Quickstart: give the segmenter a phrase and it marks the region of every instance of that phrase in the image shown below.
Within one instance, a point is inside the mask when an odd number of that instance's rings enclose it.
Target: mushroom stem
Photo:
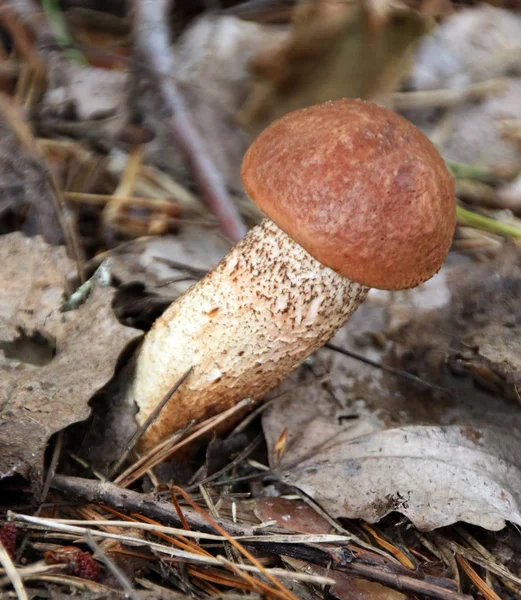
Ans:
[[[126,399],[138,406],[137,422],[143,423],[177,379],[192,366],[192,374],[162,411],[143,438],[142,445],[146,449],[191,420],[204,418],[222,411],[247,397],[258,400],[275,387],[308,356],[329,340],[364,300],[369,288],[343,277],[316,260],[271,221],[266,219],[246,235],[213,271],[174,302],[156,322],[144,341],[135,363],[135,371],[126,391]]]

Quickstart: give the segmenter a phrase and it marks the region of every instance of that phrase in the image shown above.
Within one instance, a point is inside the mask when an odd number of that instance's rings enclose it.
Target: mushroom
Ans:
[[[146,336],[135,362],[135,371],[126,391],[126,399],[138,405],[137,422],[142,424],[173,385],[192,366],[193,371],[146,432],[141,445],[146,449],[193,419],[209,417],[248,397],[258,400],[275,387],[308,356],[328,341],[364,300],[370,287],[392,290],[414,287],[432,277],[441,267],[450,247],[456,221],[453,179],[432,143],[407,120],[384,108],[359,100],[338,100],[290,113],[264,130],[249,148],[242,163],[242,177],[247,192],[268,217],[250,231],[206,277],[177,299],[156,322]]]

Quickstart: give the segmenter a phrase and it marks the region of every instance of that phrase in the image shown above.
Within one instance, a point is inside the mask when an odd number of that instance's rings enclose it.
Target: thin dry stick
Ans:
[[[466,548],[451,540],[448,540],[447,542],[451,550],[455,553],[461,556],[470,562],[474,563],[498,576],[509,580],[517,585],[521,585],[521,579],[515,575],[499,562],[495,561],[491,561],[485,558],[478,552],[470,548]]]
[[[139,519],[149,524],[155,525],[157,528],[152,530],[152,534],[162,538],[182,549],[189,550],[202,555],[211,556],[211,553],[201,547],[195,542],[190,540],[184,535],[179,535],[175,538],[158,531],[157,530],[158,523],[147,517],[133,513],[132,518]]]
[[[175,494],[172,490],[172,488],[171,487],[169,491],[172,502],[172,503],[175,508],[177,514],[184,528],[190,530],[190,527],[179,504],[179,503]]]
[[[47,471],[39,499],[40,504],[35,512],[35,516],[39,516],[48,494],[51,482],[55,475],[56,468],[62,451],[63,439],[63,431],[60,431],[57,436],[54,446],[53,451],[48,470]],[[17,551],[17,560],[19,561],[24,552],[29,540],[29,534],[26,534],[21,542]]]
[[[108,477],[110,480],[119,469],[135,446],[147,430],[150,425],[154,422],[167,403],[175,394],[188,377],[192,371],[193,367],[191,366],[178,380],[171,388],[159,403],[146,420],[138,429],[130,439],[125,446],[125,449],[121,455],[113,464],[110,468]]]
[[[415,570],[415,566],[407,555],[399,548],[388,541],[373,527],[366,523],[362,523],[361,527],[371,535],[381,547],[388,551],[391,554],[405,567],[411,570]]]
[[[87,544],[106,566],[119,583],[125,592],[125,595],[133,600],[141,600],[140,597],[134,589],[126,576],[102,550],[98,544],[95,541],[90,531],[86,531],[85,536],[85,540]]]
[[[143,150],[142,146],[135,146],[128,154],[126,163],[119,183],[110,200],[105,207],[103,211],[103,220],[105,224],[115,229],[118,229],[118,219],[120,215],[122,207],[125,203],[124,198],[132,194],[138,177],[143,155]]]
[[[217,508],[207,489],[201,483],[199,486],[199,490],[203,499],[205,502],[211,515],[215,518],[219,517],[218,509]],[[230,544],[224,543],[224,549],[227,557],[230,562],[234,563],[235,561],[239,562],[241,558],[236,549],[229,545]],[[175,497],[174,493],[171,494]]]
[[[521,580],[514,575],[506,566],[496,559],[497,558],[483,546],[471,535],[467,532],[463,526],[456,526],[455,528],[459,535],[462,536],[465,541],[470,544],[473,549],[483,557],[485,562],[480,565],[483,566],[488,563],[489,564],[485,567],[488,573],[492,572],[488,565],[493,565],[495,575],[499,577],[504,583],[510,580],[517,584],[517,590],[521,584]]]
[[[0,7],[0,21],[5,28],[10,33],[11,39],[14,44],[16,49],[20,56],[31,68],[34,72],[39,80],[42,81],[46,78],[47,67],[40,58],[34,48],[34,44],[31,40],[26,27],[21,22],[16,13],[9,7],[4,5]]]
[[[240,217],[237,209],[231,200],[222,177],[209,155],[199,134],[190,122],[190,118],[183,99],[173,79],[164,75],[175,73],[174,63],[167,25],[169,0],[134,0],[135,27],[134,31],[136,50],[141,59],[149,68],[146,72],[147,76],[154,81],[160,94],[162,103],[169,114],[165,121],[180,148],[189,160],[197,186],[212,212],[217,216],[223,230],[234,242],[245,236],[246,228]]]
[[[216,569],[210,572],[207,566],[204,571],[195,567],[189,566],[186,571],[195,578],[230,587],[251,591],[252,587],[250,584],[246,583],[241,579],[230,574],[224,574]]]
[[[264,439],[264,435],[260,434],[248,445],[229,463],[222,468],[211,475],[198,482],[196,477],[190,482],[190,486],[186,490],[191,491],[201,485],[206,485],[216,480],[222,475],[244,460],[261,444]]]
[[[19,600],[29,600],[21,578],[8,553],[1,541],[0,542],[0,563],[3,567],[7,576],[12,584]]]
[[[366,542],[356,535],[341,526],[322,506],[301,490],[295,487],[295,491],[299,497],[319,515],[327,521],[334,530],[349,537],[352,542],[356,543],[360,547],[380,555],[390,561],[396,564],[400,564],[398,560],[392,555],[385,551]]]
[[[49,466],[47,471],[42,489],[40,499],[40,503],[43,504],[47,497],[50,487],[51,482],[55,475],[57,466],[61,455],[63,443],[63,431],[61,431],[57,434]],[[40,513],[41,507],[39,507],[37,512]]]
[[[100,598],[116,598],[120,596],[115,596],[115,594],[119,594],[119,590],[85,579],[69,575],[63,575],[53,574],[51,575],[41,574],[26,576],[25,581],[32,581],[47,582],[61,585],[65,585],[86,592],[85,597],[91,597],[91,594],[95,594],[95,597]],[[123,594],[120,595],[124,598]]]
[[[181,523],[179,517],[171,503],[159,500],[155,494],[145,494],[125,489],[112,483],[57,474],[51,484],[52,488],[63,493],[74,496],[78,499],[87,503],[106,505],[116,509],[123,510],[130,513],[134,512],[143,514],[156,520],[177,523]],[[190,527],[203,531],[207,531],[211,529],[205,520],[194,511],[185,509],[183,514]],[[220,518],[219,523],[232,535],[253,535],[254,531],[251,527],[241,526]]]

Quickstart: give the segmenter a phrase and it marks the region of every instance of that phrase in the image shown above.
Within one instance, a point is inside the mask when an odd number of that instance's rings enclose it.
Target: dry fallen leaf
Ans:
[[[114,291],[109,288],[95,288],[84,305],[73,311],[61,312],[66,275],[74,268],[63,248],[47,246],[40,237],[24,238],[19,232],[0,237],[0,261],[2,265],[0,283],[0,478],[16,474],[30,478],[34,485],[40,483],[43,469],[43,455],[49,438],[55,433],[72,424],[87,418],[90,411],[88,404],[91,397],[107,383],[113,375],[118,358],[127,344],[140,336],[140,332],[123,326],[116,320],[112,310]]]
[[[519,54],[519,41],[521,34],[521,18],[513,11],[483,3],[455,12],[427,37],[422,40],[419,46],[411,78],[411,87],[418,90],[463,88],[472,83],[506,75],[512,63]]]
[[[290,500],[278,497],[262,497],[256,500],[254,512],[261,522],[276,521],[277,527],[283,527],[292,531],[307,534],[326,534],[330,533],[332,528],[329,522],[310,506],[304,502]]]
[[[316,565],[311,565],[305,562],[287,557],[284,557],[284,562],[290,565],[295,570],[304,570],[312,573],[316,575],[331,577],[336,580],[336,584],[330,588],[328,595],[332,598],[336,598],[340,600],[407,600],[408,596],[401,592],[383,585],[379,583],[360,578],[354,577],[341,571],[333,570]]]
[[[151,291],[173,298],[185,291],[199,278],[218,264],[230,248],[230,243],[215,229],[206,229],[191,225],[182,226],[176,235],[141,238],[120,246],[111,253],[111,271],[120,283],[141,282]]]
[[[502,167],[512,165],[517,167],[521,159],[521,148],[515,139],[509,139],[503,130],[504,126],[508,121],[521,119],[521,104],[519,100],[521,92],[521,77],[516,77],[508,80],[505,84],[504,89],[477,105],[464,105],[454,110],[454,125],[451,135],[444,148],[444,156],[452,160],[472,164]]]
[[[518,389],[521,389],[521,343],[517,328],[521,320],[521,306],[518,301],[521,291],[521,253],[517,245],[508,244],[496,258],[489,263],[466,268],[463,272],[458,271],[451,285],[452,300],[447,309],[434,314],[426,312],[425,317],[411,320],[396,333],[395,338],[399,344],[398,352],[403,355],[405,347],[408,353],[405,368],[412,368],[422,374],[419,358],[419,347],[423,352],[444,349],[447,355],[446,361],[455,372],[469,374],[482,387],[492,392],[499,393],[519,403]]]
[[[463,520],[490,529],[500,529],[507,520],[521,524],[521,410],[515,401],[480,391],[467,379],[454,379],[447,373],[435,382],[452,388],[453,395],[438,394],[416,385],[405,384],[400,379],[327,350],[321,350],[315,358],[312,378],[308,378],[308,385],[288,392],[266,412],[263,423],[269,447],[273,447],[284,426],[289,428],[289,441],[279,469],[282,481],[302,489],[337,517],[361,518],[373,523],[393,510],[405,514],[419,529],[430,529]],[[450,310],[459,303],[442,301],[434,314],[448,314],[448,328],[436,321],[428,328],[428,313],[415,306],[411,298],[422,298],[422,288],[405,294],[376,294],[364,304],[335,339],[335,344],[380,361],[385,354],[372,343],[396,321],[396,305],[402,328],[406,305],[418,335],[401,342],[401,352],[417,352],[418,363],[427,362],[426,343],[434,354],[439,353],[424,377],[443,369],[444,353],[453,343],[450,336],[464,331],[455,329]],[[496,356],[496,364],[511,364],[512,357],[504,355],[507,348],[514,349],[509,338],[503,338],[506,344]],[[495,280],[477,266],[476,278],[486,292]],[[329,381],[317,384],[316,376],[329,373]],[[451,280],[442,274],[437,280],[442,288]],[[473,321],[474,335],[479,338],[479,326]],[[498,304],[497,292],[488,302]],[[484,318],[485,333],[489,321]],[[468,303],[474,301],[467,292]],[[443,334],[450,337],[442,343]],[[498,337],[493,342],[501,347]]]
[[[71,113],[78,121],[95,120],[111,117],[112,131],[117,127],[121,127],[127,116],[127,111],[125,103],[128,84],[128,74],[122,71],[91,67],[83,67],[67,62],[66,73],[62,72],[52,80],[54,85],[48,89],[43,99],[41,110],[46,114],[71,116]]]

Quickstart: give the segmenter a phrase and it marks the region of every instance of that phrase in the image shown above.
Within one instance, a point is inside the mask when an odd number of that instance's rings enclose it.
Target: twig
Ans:
[[[495,560],[490,560],[474,549],[466,548],[451,540],[447,541],[449,547],[452,552],[460,556],[466,560],[478,565],[496,575],[504,579],[512,582],[518,586],[521,586],[521,578],[518,577],[503,565]]]
[[[37,78],[43,82],[46,76],[47,68],[35,50],[26,27],[21,22],[16,13],[16,6],[14,6],[15,10],[13,10],[8,6],[2,5],[0,8],[0,21],[10,34],[14,45],[19,55],[33,70]]]
[[[374,361],[359,354],[327,342],[323,348],[328,349],[359,361],[365,364],[390,373],[419,385],[441,392],[444,394],[453,395],[453,392],[449,389],[429,382],[408,372]]]
[[[125,598],[124,594],[118,590],[99,583],[82,578],[70,575],[48,574],[28,575],[24,580],[29,581],[49,582],[54,584],[65,585],[85,592],[84,597],[90,597],[95,593],[97,597],[114,599],[120,597]]]
[[[391,563],[400,564],[398,560],[394,556],[383,550],[368,543],[367,543],[358,536],[341,526],[321,505],[308,495],[298,488],[294,488],[298,496],[320,516],[326,520],[334,530],[349,537],[352,542],[363,548],[379,555],[390,561]]]
[[[168,258],[162,257],[154,257],[154,260],[161,263],[166,265],[173,269],[187,272],[195,278],[199,279],[205,277],[208,273],[208,269],[202,269],[177,261],[172,260]]]
[[[182,524],[172,504],[159,500],[154,494],[144,494],[122,488],[112,483],[61,475],[56,475],[51,484],[52,488],[66,494],[70,494],[87,503],[102,504],[131,513],[132,512],[140,513],[160,521]],[[202,531],[211,531],[211,527],[194,511],[184,509],[184,516],[191,527]],[[254,535],[253,529],[245,526],[240,526],[219,518],[219,523],[232,535]]]
[[[39,498],[39,504],[34,515],[39,516],[41,512],[49,491],[51,482],[55,475],[56,469],[61,455],[63,444],[63,431],[60,431],[56,437],[56,439],[53,450],[49,466],[46,473],[44,481]],[[29,534],[26,534],[22,540],[17,550],[16,558],[18,562],[23,554],[29,540]]]
[[[140,597],[134,589],[126,576],[102,550],[99,545],[95,541],[91,532],[87,530],[85,534],[85,539],[87,544],[106,566],[119,583],[125,592],[125,595],[133,600],[141,600]]]
[[[69,519],[47,518],[46,521],[67,525],[97,527],[109,532],[116,533],[118,528],[128,528],[132,530],[140,530],[177,536],[199,540],[201,539],[221,542],[230,539],[222,535],[204,532],[165,526],[148,520],[144,522],[136,521],[130,517],[126,517],[132,520],[94,519]],[[233,536],[238,540],[247,542],[264,542],[284,544],[316,544],[320,543],[331,544],[346,544],[352,540],[352,536],[331,534],[291,534],[281,534]],[[13,517],[17,516],[12,512]]]
[[[228,559],[228,560],[221,556],[218,556],[218,558],[224,566],[240,577],[242,576],[249,585],[255,590],[264,594],[267,598],[271,597],[281,599],[288,598],[281,591],[271,588],[263,582],[241,571],[238,567],[236,563]]]
[[[42,489],[40,497],[40,504],[44,503],[47,497],[50,487],[51,482],[55,475],[57,466],[61,455],[63,444],[63,430],[57,434],[51,458]],[[40,507],[37,512],[40,513]]]
[[[169,0],[133,0],[135,20],[135,36],[136,52],[149,68],[145,73],[157,86],[163,106],[168,113],[165,122],[190,163],[196,184],[211,210],[218,218],[223,231],[234,241],[241,239],[246,233],[246,228],[240,217],[237,209],[230,198],[221,175],[206,150],[200,135],[190,122],[190,118],[183,99],[174,81],[162,74],[175,72],[171,46],[167,28]]]
[[[255,419],[278,400],[288,394],[293,392],[298,389],[306,387],[310,385],[320,384],[329,380],[330,376],[327,374],[320,377],[317,377],[312,381],[303,382],[295,385],[271,398],[271,399],[264,402],[249,414],[228,434],[227,439],[230,439],[247,428]]]
[[[130,453],[151,424],[154,422],[169,400],[172,398],[179,388],[186,380],[192,371],[193,367],[191,366],[178,380],[171,388],[159,403],[142,425],[138,429],[126,444],[124,450],[121,455],[112,465],[109,469],[108,479],[112,479],[114,475],[119,469],[125,461]]]
[[[19,600],[29,600],[21,578],[9,555],[1,541],[0,542],[0,562],[5,570],[6,574],[11,582]]]

